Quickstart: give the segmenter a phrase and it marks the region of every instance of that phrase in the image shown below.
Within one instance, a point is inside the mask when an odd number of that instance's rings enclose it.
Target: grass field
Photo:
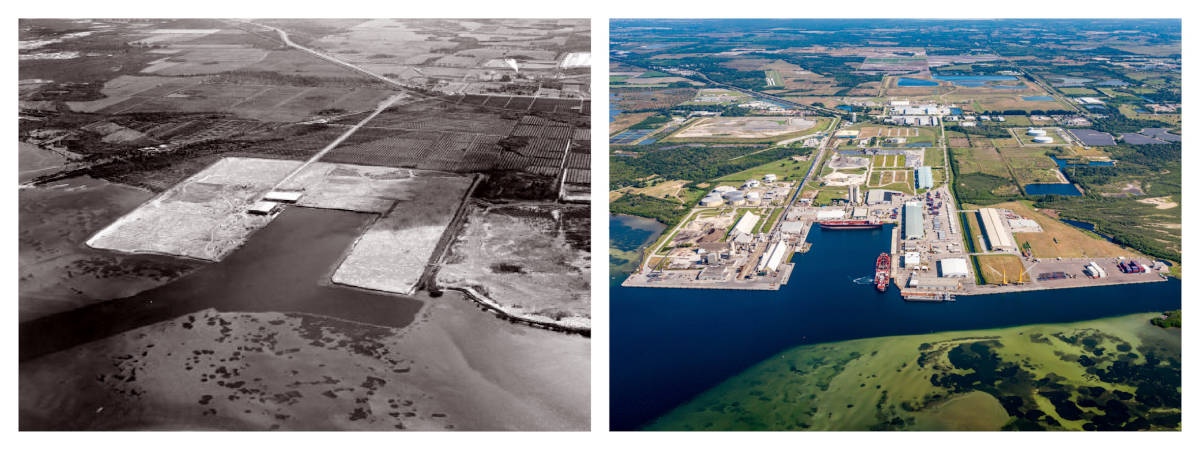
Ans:
[[[874,155],[872,158],[872,167],[877,169],[888,168],[905,168],[906,159],[906,155]]]
[[[848,188],[846,187],[835,186],[831,187],[827,186],[821,188],[813,202],[814,205],[827,205],[831,204],[833,199],[845,199],[848,194]]]
[[[1099,95],[1096,91],[1092,89],[1084,87],[1062,87],[1057,89],[1065,95],[1076,96],[1088,96]]]
[[[755,179],[760,179],[767,174],[775,174],[779,180],[800,180],[807,172],[812,162],[812,157],[803,161],[796,161],[790,158],[786,158],[779,160],[767,163],[725,176],[713,181],[720,183],[741,183],[748,180]]]
[[[1149,114],[1136,112],[1133,105],[1123,104],[1118,108],[1122,115],[1132,119],[1145,120],[1155,120],[1164,122],[1178,126],[1181,120],[1181,114]]]
[[[984,241],[982,230],[977,213],[962,213],[967,226],[967,233],[964,237],[966,248],[973,249],[977,252],[981,251],[985,251],[987,247]]]
[[[989,207],[1010,209],[1019,215],[1037,221],[1044,231],[1040,233],[1013,233],[1016,242],[1029,242],[1034,257],[1047,258],[1118,257],[1116,256],[1137,257],[1143,256],[1132,250],[1126,249],[1057,220],[1033,209],[1027,202],[1014,202],[996,204]]]
[[[1011,126],[1031,126],[1032,124],[1028,116],[1020,115],[1006,115],[1004,117],[1007,124]]]
[[[764,72],[768,82],[768,87],[775,87],[784,88],[784,82],[780,73],[776,70],[768,70]]]
[[[927,166],[937,167],[945,165],[945,156],[942,148],[927,148],[924,153],[923,163]]]
[[[1025,269],[1019,256],[1014,255],[979,255],[976,259],[978,264],[978,268],[986,284],[1001,285],[1007,283],[1016,283],[1021,276],[1025,282],[1029,281],[1029,275],[1024,273]]]

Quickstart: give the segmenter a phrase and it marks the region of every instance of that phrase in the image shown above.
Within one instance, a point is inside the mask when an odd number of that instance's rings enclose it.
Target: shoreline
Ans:
[[[443,289],[457,291],[486,310],[494,313],[500,318],[516,323],[533,327],[570,334],[577,334],[589,338],[591,337],[590,319],[588,319],[589,326],[558,323],[540,319],[535,316],[516,315],[507,311],[498,303],[468,287],[454,287],[448,286]]]

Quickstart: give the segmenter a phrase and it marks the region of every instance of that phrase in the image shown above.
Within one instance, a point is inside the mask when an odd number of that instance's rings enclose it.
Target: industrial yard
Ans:
[[[944,121],[960,122],[969,118],[951,115],[949,106],[894,101],[882,122],[901,126],[842,123],[821,139],[818,160],[796,185],[778,182],[775,174],[755,173],[755,180],[735,174],[724,178],[691,208],[682,220],[647,251],[640,268],[626,279],[622,286],[716,289],[777,290],[789,281],[792,255],[807,251],[807,231],[816,226],[829,230],[877,229],[892,223],[892,241],[879,276],[898,287],[903,297],[911,301],[954,301],[955,296],[1162,281],[1169,266],[1031,210],[1027,203],[1011,202],[990,207],[965,206],[960,211],[950,184],[949,150]],[[1050,146],[1073,142],[1074,136],[1057,127],[1007,127],[1014,147]],[[1016,162],[1046,156],[1025,154],[1019,148],[1003,149],[1003,156]],[[1055,175],[1049,183],[1065,182],[1062,172],[1051,169]],[[731,119],[723,123],[750,123]]]

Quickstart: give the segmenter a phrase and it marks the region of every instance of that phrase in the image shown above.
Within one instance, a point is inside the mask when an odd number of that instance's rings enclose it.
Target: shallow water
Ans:
[[[129,297],[109,301],[23,323],[20,327],[20,357],[22,361],[133,329],[211,308],[224,312],[288,312],[313,314],[387,327],[403,327],[411,323],[423,303],[411,298],[330,285],[329,277],[343,255],[374,215],[291,206],[287,208],[269,225],[253,235],[247,244],[220,262],[208,265],[172,283]]]

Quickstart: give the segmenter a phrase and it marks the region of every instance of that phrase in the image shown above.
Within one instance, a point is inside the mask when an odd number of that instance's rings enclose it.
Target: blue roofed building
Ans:
[[[916,189],[930,189],[933,185],[932,169],[928,166],[921,166],[916,171]]]
[[[903,225],[904,239],[922,239],[924,236],[924,230],[923,205],[919,202],[907,202],[904,207],[903,212]]]

